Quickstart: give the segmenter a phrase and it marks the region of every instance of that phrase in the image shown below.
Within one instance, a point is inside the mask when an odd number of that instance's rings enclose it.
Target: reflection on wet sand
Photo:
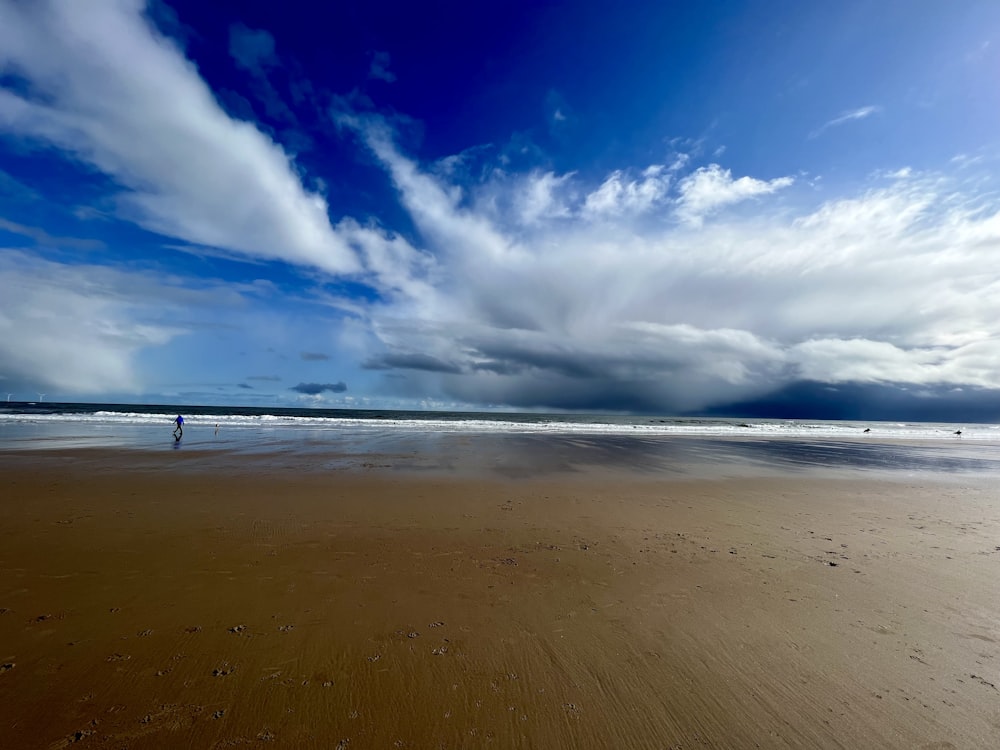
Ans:
[[[234,461],[251,461],[263,468],[296,468],[307,471],[333,471],[380,468],[406,472],[523,478],[610,472],[632,475],[697,478],[779,476],[789,472],[818,474],[850,471],[1000,474],[1000,445],[985,441],[886,441],[748,437],[642,436],[603,434],[425,432],[362,429],[318,430],[287,428],[268,430],[233,429],[219,435],[194,430],[179,444],[145,427],[117,426],[113,434],[80,434],[62,425],[27,426],[0,445],[0,456],[20,455],[22,461],[37,453],[71,451],[78,459],[89,454],[98,460],[117,452],[137,453],[127,460],[141,463],[168,448],[191,469],[224,470]]]

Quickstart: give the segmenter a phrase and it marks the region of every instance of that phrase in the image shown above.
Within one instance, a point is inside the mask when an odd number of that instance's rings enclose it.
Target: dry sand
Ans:
[[[975,480],[786,479],[669,481],[607,479],[510,481],[400,476],[388,472],[319,474],[248,472],[236,465],[229,476],[128,467],[119,456],[99,470],[66,457],[21,465],[5,460],[0,480],[0,748],[439,748],[988,748],[1000,746],[1000,491]]]

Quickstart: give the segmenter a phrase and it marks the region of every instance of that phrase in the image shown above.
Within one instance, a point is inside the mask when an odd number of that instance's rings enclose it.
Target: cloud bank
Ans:
[[[736,177],[717,163],[697,168],[668,189],[666,165],[631,177],[619,170],[590,192],[571,175],[530,175],[545,210],[525,212],[504,190],[520,187],[510,176],[461,185],[423,168],[399,149],[384,121],[355,119],[350,124],[386,170],[439,267],[441,278],[425,295],[411,300],[404,316],[394,305],[372,308],[373,329],[385,351],[369,360],[367,367],[394,370],[427,388],[434,384],[452,399],[524,407],[633,409],[647,411],[687,411],[756,398],[800,381],[1000,388],[1000,282],[985,270],[1000,243],[1000,217],[995,200],[977,197],[976,187],[902,169],[854,197],[830,199],[804,208],[774,200],[795,183],[791,177]],[[752,198],[754,212],[728,210]]]

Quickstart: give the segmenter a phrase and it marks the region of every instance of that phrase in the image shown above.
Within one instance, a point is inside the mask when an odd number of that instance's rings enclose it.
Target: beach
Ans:
[[[177,452],[78,450],[0,453],[0,746],[15,748],[287,747],[292,748],[802,748],[980,748],[1000,746],[1000,495],[994,478],[970,473],[794,473],[738,477],[595,470],[538,474],[393,470],[391,458],[374,457],[334,472],[234,456],[183,461]]]

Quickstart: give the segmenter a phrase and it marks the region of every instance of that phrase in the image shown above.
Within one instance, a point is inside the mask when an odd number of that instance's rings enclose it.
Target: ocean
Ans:
[[[101,449],[154,452],[169,450],[203,454],[206,467],[235,455],[253,456],[259,461],[296,464],[319,470],[382,467],[415,470],[470,470],[521,476],[601,468],[646,474],[667,473],[751,474],[824,469],[1000,473],[1000,425],[800,420],[774,420],[544,413],[454,412],[43,402],[0,403],[0,453],[30,453],[74,449]],[[185,417],[184,437],[179,443],[172,437],[173,421],[179,413]]]

